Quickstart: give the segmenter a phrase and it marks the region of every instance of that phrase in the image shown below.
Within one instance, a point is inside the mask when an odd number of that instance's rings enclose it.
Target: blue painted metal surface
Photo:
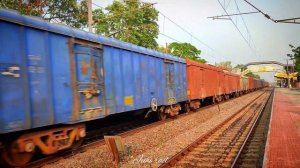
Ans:
[[[6,132],[12,130],[18,130],[23,129],[24,126],[28,126],[24,118],[28,117],[28,103],[25,98],[28,93],[26,93],[27,89],[24,85],[26,81],[26,72],[22,70],[27,66],[26,63],[25,57],[21,57],[24,55],[24,51],[17,49],[20,48],[24,48],[20,34],[22,33],[18,26],[8,23],[0,22],[0,44],[1,48],[0,57],[0,132]],[[19,68],[21,70],[16,70]]]
[[[85,121],[88,120],[100,118],[105,116],[104,101],[104,93],[103,70],[102,53],[101,49],[92,47],[87,45],[74,44],[74,56],[70,58],[72,58],[75,63],[75,71],[76,75],[74,75],[76,79],[76,90],[72,91],[77,92],[78,96],[75,96],[75,99],[78,99],[78,106],[75,106],[75,114],[77,111],[79,117],[76,118],[76,114],[73,115],[73,120]]]
[[[156,98],[159,105],[166,105],[187,100],[186,89],[186,67],[184,59],[109,38],[64,26],[52,24],[40,19],[21,15],[12,11],[0,10],[0,104],[0,133],[4,133],[63,123],[75,123],[104,117],[111,114],[139,109],[150,108],[151,98]],[[102,45],[102,48],[95,49],[88,44],[86,46],[70,43],[71,39],[80,39]],[[88,70],[84,72],[84,62],[89,63],[88,67],[95,65],[95,73]],[[96,91],[91,98],[84,90],[91,90],[92,82],[97,84],[92,90]],[[72,72],[72,64],[76,71]],[[73,77],[77,81],[72,81]],[[95,75],[99,78],[94,79]]]
[[[100,42],[105,45],[113,46],[118,48],[122,48],[128,50],[136,52],[166,59],[173,60],[179,62],[185,63],[185,60],[179,57],[174,57],[174,56],[159,52],[158,51],[149,49],[124,42],[111,38],[106,37],[101,35],[97,35],[82,30],[61,25],[57,24],[53,24],[43,20],[39,18],[27,16],[22,15],[17,12],[8,10],[0,9],[0,20],[4,20],[26,26],[36,28],[47,31],[55,33],[67,35],[68,36],[77,38],[90,41],[99,42]]]
[[[71,83],[70,78],[71,80],[70,66],[68,45],[68,38],[57,34],[53,34],[49,33],[48,35],[49,39],[49,49],[48,47],[49,52],[51,73],[52,81],[51,80],[52,92],[53,92],[52,96],[54,116],[54,123],[61,123],[69,121],[72,114],[72,111],[69,109],[73,106],[72,99],[72,92]]]
[[[108,113],[115,113],[139,109],[146,108],[150,106],[151,99],[153,98],[157,99],[159,105],[164,105],[171,104],[167,101],[171,98],[174,98],[176,102],[182,101],[186,100],[186,73],[185,64],[179,62],[169,63],[165,63],[164,59],[153,57],[108,46],[105,46],[103,50],[104,52],[104,69],[105,85],[106,109]],[[167,83],[170,76],[168,74],[170,69],[172,69],[172,84]],[[170,66],[165,66],[165,64],[170,64]]]

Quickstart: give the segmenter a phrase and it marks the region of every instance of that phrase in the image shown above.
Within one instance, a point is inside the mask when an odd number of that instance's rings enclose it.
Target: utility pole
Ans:
[[[88,0],[87,4],[88,2],[87,7],[88,5],[88,24],[89,32],[92,32],[92,21],[93,23],[92,18],[92,0]]]
[[[288,83],[288,88],[290,88],[290,81],[289,76],[288,63],[288,58],[287,60],[287,71],[286,69],[287,73],[287,83],[288,81],[287,85]]]
[[[294,78],[293,77],[295,76],[293,76],[295,72],[295,65],[294,58],[291,60],[293,61],[292,68],[292,86],[293,88],[295,83],[294,82]]]

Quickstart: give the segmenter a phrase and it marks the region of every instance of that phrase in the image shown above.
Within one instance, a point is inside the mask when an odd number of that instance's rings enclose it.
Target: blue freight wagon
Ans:
[[[12,11],[0,10],[0,127],[1,143],[5,145],[4,156],[15,165],[21,165],[29,161],[37,147],[44,154],[51,154],[70,147],[85,136],[85,122],[105,117],[112,114],[137,110],[158,111],[162,119],[169,115],[176,115],[181,108],[180,103],[187,101],[186,88],[186,65],[184,59],[109,38],[77,29],[47,22],[39,18],[24,16]],[[9,135],[18,135],[15,139],[5,140]],[[11,149],[13,145],[18,145],[18,151]],[[16,157],[21,155],[24,159],[20,162]]]

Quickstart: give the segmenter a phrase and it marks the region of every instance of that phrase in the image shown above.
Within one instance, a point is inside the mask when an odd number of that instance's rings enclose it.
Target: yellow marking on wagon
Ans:
[[[133,97],[134,96],[125,96],[124,99],[124,104],[127,106],[132,106],[134,102]]]

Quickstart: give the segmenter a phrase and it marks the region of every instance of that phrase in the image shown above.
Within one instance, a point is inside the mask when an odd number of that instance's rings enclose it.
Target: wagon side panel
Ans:
[[[186,101],[187,99],[187,91],[186,93],[187,87],[186,68],[186,64],[177,62],[175,62],[175,86],[176,93],[175,97],[177,102],[179,102]]]
[[[104,50],[104,66],[105,92],[105,96],[106,108],[107,114],[117,113],[145,108],[149,108],[152,98],[156,99],[159,105],[166,103],[165,102],[165,82],[164,63],[162,59],[142,54],[121,49],[108,46],[105,46],[103,50]]]
[[[28,100],[28,90],[27,69],[27,65],[25,57],[24,34],[24,28],[17,25],[5,22],[0,20],[0,44],[1,48],[0,53],[0,114],[0,133],[3,133],[25,129],[31,127],[31,122],[30,118],[31,116],[29,106],[30,108],[30,103]]]
[[[195,65],[195,63],[189,60],[187,60],[187,69],[186,67],[187,75],[187,80],[188,88],[187,93],[189,97],[189,99],[201,99],[202,97],[202,93],[203,95],[206,94],[201,92],[201,91],[203,88],[203,68],[199,67],[200,66]]]

